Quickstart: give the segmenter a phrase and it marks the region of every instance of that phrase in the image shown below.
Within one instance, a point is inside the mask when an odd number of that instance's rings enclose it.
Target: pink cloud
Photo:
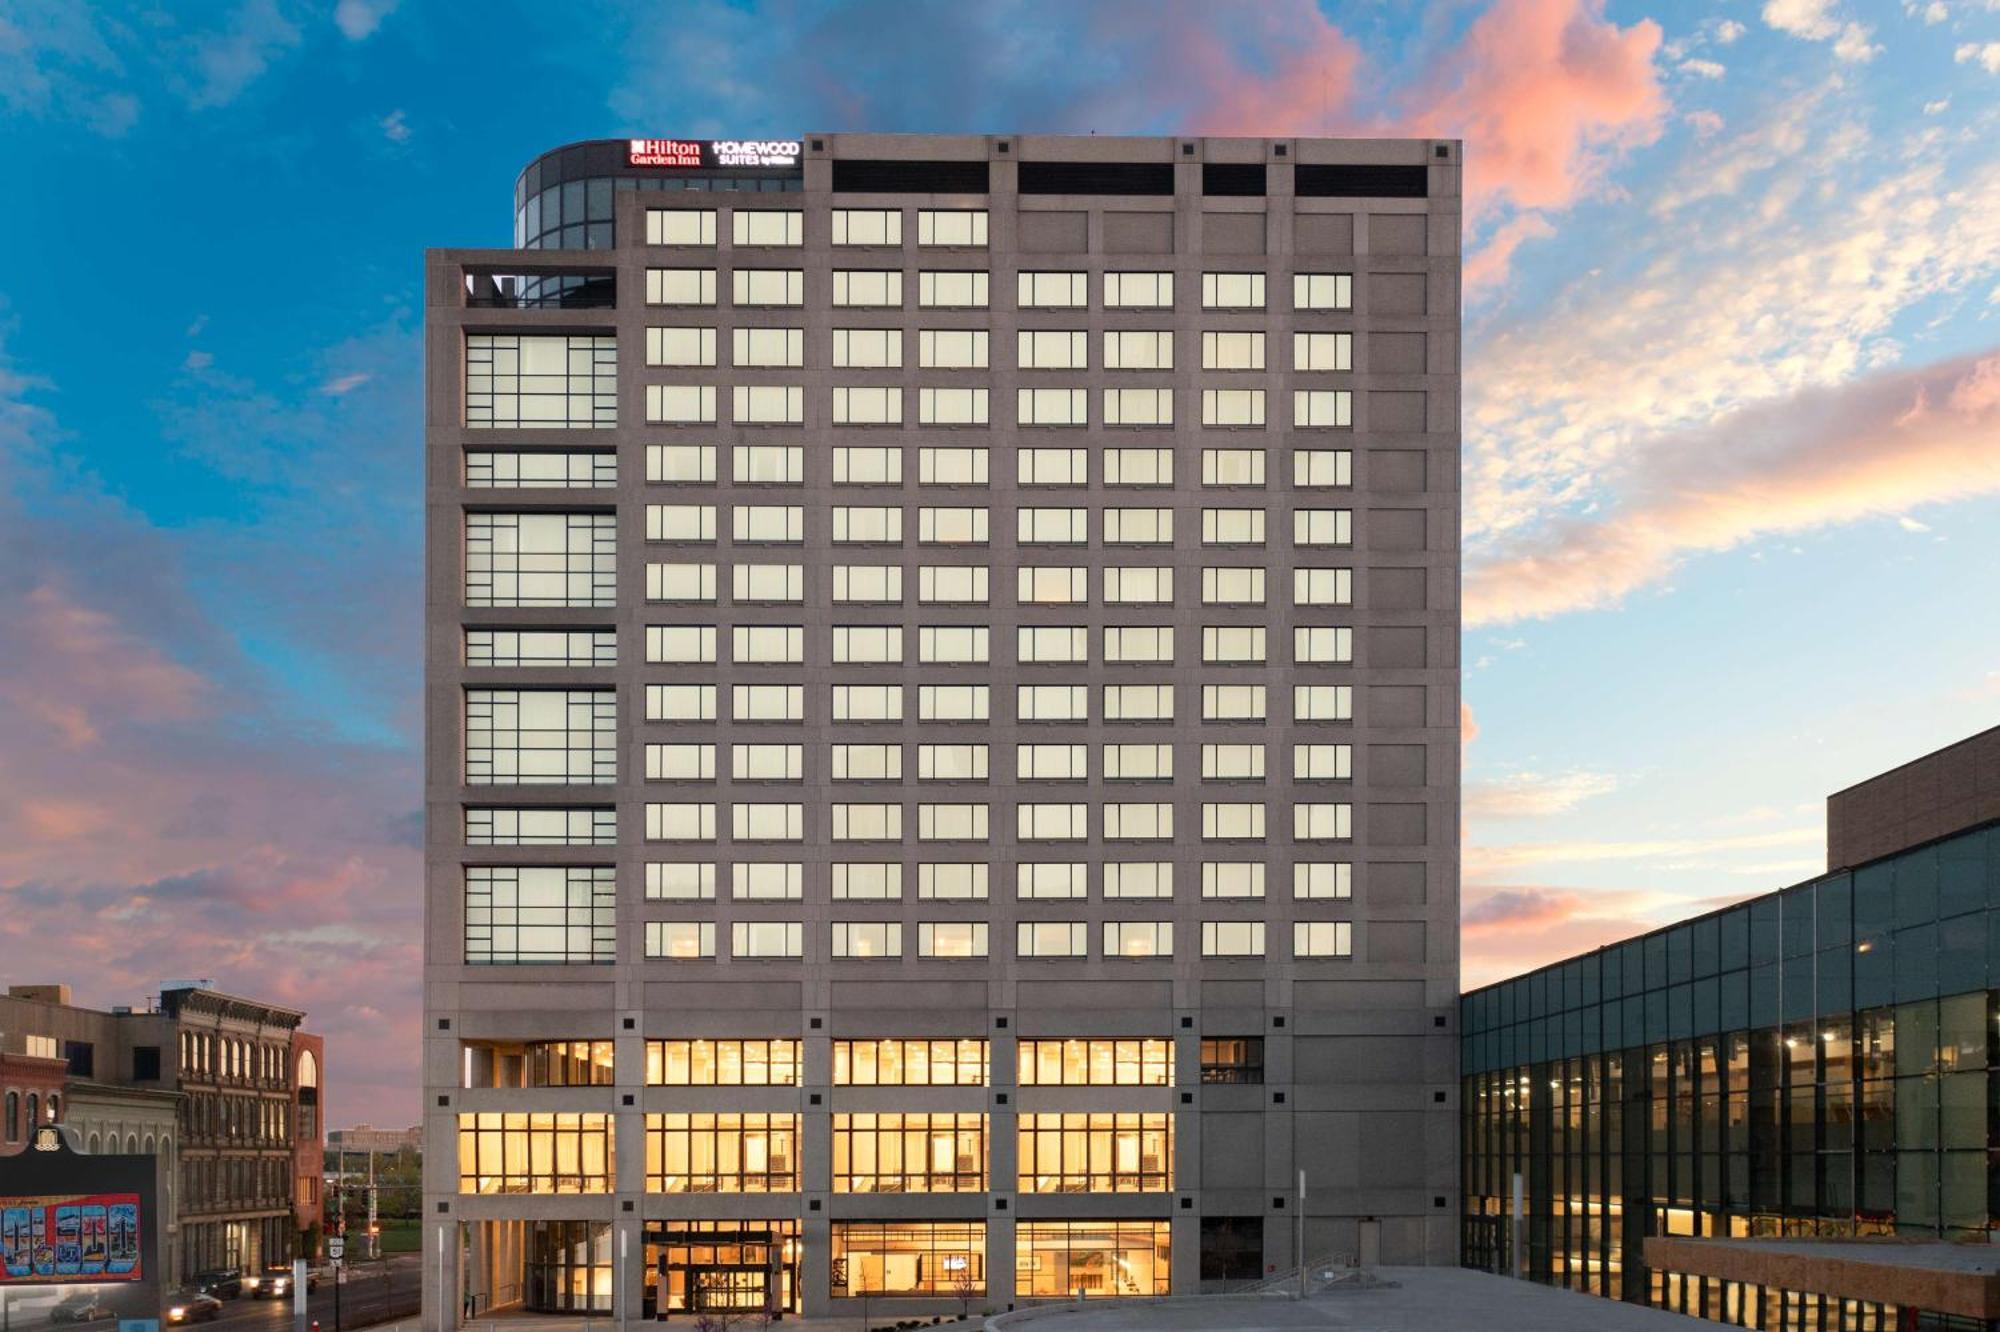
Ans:
[[[1465,260],[1462,277],[1465,290],[1475,293],[1501,284],[1510,270],[1513,256],[1521,244],[1532,239],[1545,239],[1555,234],[1555,228],[1538,213],[1528,212],[1513,217],[1496,229],[1483,245]]]
[[[1335,117],[1344,115],[1362,60],[1360,48],[1328,20],[1310,0],[1293,0],[1235,9],[1226,33],[1204,19],[1181,26],[1163,52],[1167,59],[1158,76],[1195,88],[1199,102],[1186,118],[1189,132],[1210,135],[1262,136],[1280,133],[1326,133]]]
[[[1683,558],[1726,550],[1754,539],[1878,515],[1892,517],[1921,504],[2000,492],[2000,355],[1984,354],[1913,370],[1881,373],[1837,387],[1811,389],[1721,417],[1710,425],[1671,434],[1635,449],[1620,479],[1623,502],[1602,517],[1560,521],[1516,542],[1467,572],[1467,624],[1493,623],[1612,606],[1634,591],[1664,579]]]

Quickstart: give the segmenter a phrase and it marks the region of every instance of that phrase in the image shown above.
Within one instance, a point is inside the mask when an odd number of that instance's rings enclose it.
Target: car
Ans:
[[[292,1268],[288,1265],[272,1265],[266,1267],[261,1275],[245,1279],[252,1298],[284,1298],[292,1293]],[[307,1289],[310,1293],[318,1288],[319,1275],[316,1269],[307,1268]]]
[[[220,1299],[232,1299],[241,1295],[245,1286],[240,1269],[226,1268],[212,1270],[195,1274],[189,1281],[189,1286]]]
[[[165,1311],[165,1321],[169,1324],[185,1324],[216,1319],[222,1313],[222,1303],[216,1297],[198,1289],[188,1288],[177,1292],[168,1302]]]
[[[82,1323],[108,1319],[114,1316],[112,1309],[98,1293],[86,1291],[72,1294],[64,1298],[50,1310],[49,1319],[50,1323]]]

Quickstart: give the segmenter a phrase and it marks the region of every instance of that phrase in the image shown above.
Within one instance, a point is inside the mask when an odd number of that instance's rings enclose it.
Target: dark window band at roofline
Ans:
[[[1421,165],[1324,164],[1301,164],[1295,167],[1295,194],[1300,197],[1356,197],[1425,198],[1428,192],[1428,167]]]
[[[1260,197],[1268,193],[1264,164],[1204,164],[1202,171],[1202,193],[1208,196]]]
[[[1023,162],[1018,166],[1018,192],[1024,195],[1048,194],[1170,196],[1174,193],[1174,166],[1170,163]]]

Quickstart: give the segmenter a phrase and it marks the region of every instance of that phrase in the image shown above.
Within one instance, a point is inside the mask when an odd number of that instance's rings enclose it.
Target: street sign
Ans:
[[[336,1262],[344,1257],[344,1237],[333,1237],[328,1239],[327,1246],[329,1257]]]

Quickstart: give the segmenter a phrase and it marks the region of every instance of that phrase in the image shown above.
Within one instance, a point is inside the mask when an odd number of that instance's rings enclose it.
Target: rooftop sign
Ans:
[[[799,164],[802,146],[797,140],[708,141],[650,138],[629,140],[628,164],[632,166],[678,168],[764,167],[793,167]]]

